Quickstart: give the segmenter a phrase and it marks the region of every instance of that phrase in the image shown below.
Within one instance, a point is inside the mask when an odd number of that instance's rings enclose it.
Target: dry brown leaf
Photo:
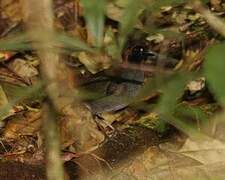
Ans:
[[[107,17],[111,19],[119,22],[120,21],[123,14],[123,8],[121,8],[117,6],[113,3],[107,3],[106,10],[107,8]]]
[[[205,165],[213,164],[216,163],[220,163],[225,162],[225,143],[215,139],[203,140],[200,141],[189,139],[188,138],[184,145],[179,151],[181,153],[186,156],[196,160]]]
[[[4,61],[4,62],[8,60],[16,54],[16,52],[8,51],[0,51],[0,61]]]
[[[125,109],[121,111],[115,113],[109,112],[102,113],[101,115],[98,115],[102,118],[109,124],[111,125],[112,124],[115,122],[130,122],[134,121],[135,118],[137,118],[137,113],[131,109],[127,108],[128,109]]]
[[[7,68],[3,67],[0,67],[0,78],[1,82],[9,83],[10,84],[22,86],[26,86],[27,85],[27,81],[26,83],[22,78],[18,76]]]
[[[204,77],[202,77],[196,80],[190,81],[187,85],[187,89],[192,93],[196,93],[194,92],[201,91],[204,87],[205,89],[205,81],[206,81]]]
[[[191,154],[193,149],[198,151],[202,148],[204,156],[200,156],[205,159],[207,163],[205,165],[199,158],[188,156],[180,152],[172,152],[168,150],[164,149],[164,150],[154,146],[149,148],[143,153],[139,155],[128,163],[122,163],[119,168],[112,171],[112,174],[108,175],[102,174],[98,174],[94,177],[98,177],[100,180],[105,178],[118,180],[123,179],[137,179],[146,180],[153,179],[162,180],[166,179],[171,180],[177,179],[181,180],[198,179],[215,179],[215,177],[222,180],[225,176],[225,167],[224,154],[217,151],[215,151],[217,158],[220,158],[220,160],[216,161],[211,158],[207,154],[204,154],[204,148],[208,153],[207,149],[213,148],[215,150],[213,146],[224,149],[224,145],[219,142],[215,140],[210,141],[206,142],[195,142],[192,140],[188,139],[182,149],[188,150]],[[177,146],[176,142],[170,145]],[[172,149],[178,149],[176,148],[169,148]]]
[[[94,74],[105,69],[107,69],[111,66],[111,62],[112,63],[110,58],[106,55],[102,54],[92,54],[84,52],[81,52],[78,57],[81,63],[85,65],[85,66],[90,72]]]
[[[99,130],[92,117],[92,115],[85,107],[81,106],[76,106],[77,110],[80,114],[79,115],[73,111],[70,110],[75,108],[70,106],[72,105],[69,105],[63,109],[62,113],[65,114],[60,120],[60,127],[61,145],[63,149],[73,144],[80,143],[83,145],[83,151],[88,151],[94,147],[95,146],[99,145],[104,140],[104,136]],[[79,122],[79,125],[77,122],[78,118],[80,119],[81,116],[82,118]],[[76,132],[79,128],[80,132]],[[89,123],[84,123],[81,121],[87,122]],[[79,151],[79,149],[76,150]]]
[[[2,138],[6,140],[16,140],[21,136],[29,135],[33,135],[39,131],[41,126],[41,113],[40,111],[38,112],[30,112],[20,113],[16,115],[9,118],[7,123],[4,129],[3,133]]]
[[[24,81],[26,81],[28,83],[33,80],[32,79],[32,78],[37,77],[38,73],[39,74],[37,69],[26,61],[22,59],[18,59],[20,58],[16,59],[15,59],[11,62],[10,62],[8,67],[16,74],[20,77],[24,79]]]
[[[210,5],[211,3],[212,8],[218,11],[221,10],[221,4],[222,0],[210,0]]]
[[[22,20],[21,7],[20,0],[1,0],[1,5],[0,3],[2,16],[7,17],[10,21],[14,22],[18,22]]]

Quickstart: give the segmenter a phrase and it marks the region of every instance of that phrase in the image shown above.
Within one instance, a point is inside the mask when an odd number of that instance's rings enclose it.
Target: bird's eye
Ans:
[[[131,51],[130,55],[128,57],[128,61],[132,63],[139,63],[147,58],[146,53],[146,48],[143,46],[136,46],[132,48]]]

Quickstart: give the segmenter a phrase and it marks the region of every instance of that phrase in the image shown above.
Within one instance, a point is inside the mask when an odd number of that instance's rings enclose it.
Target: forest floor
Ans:
[[[122,51],[122,62],[119,66],[111,63],[115,55],[114,38],[118,36],[119,29],[125,6],[122,1],[107,1],[103,39],[106,52],[97,55],[71,48],[72,39],[64,39],[61,57],[68,69],[74,73],[79,98],[91,113],[94,126],[100,134],[93,143],[92,139],[83,153],[76,149],[76,137],[77,133],[73,134],[73,122],[69,116],[59,115],[58,122],[61,140],[62,158],[65,169],[65,179],[166,179],[207,179],[225,179],[225,165],[224,122],[219,120],[223,107],[208,86],[203,67],[204,61],[210,46],[221,42],[225,39],[207,23],[202,15],[193,10],[188,4],[182,3],[173,5],[165,4],[158,4],[154,10],[141,9],[137,21],[132,30],[127,36],[127,40]],[[0,0],[0,7],[0,139],[0,179],[38,179],[46,179],[44,139],[42,129],[43,104],[47,101],[47,95],[43,91],[41,82],[40,61],[37,52],[30,47],[28,42],[20,44],[20,38],[25,37],[26,27],[21,10],[21,2],[17,0]],[[54,0],[54,25],[58,32],[64,32],[73,37],[77,37],[89,45],[93,44],[93,37],[87,29],[81,5],[79,0]],[[210,1],[207,6],[213,14],[225,19],[225,3],[219,1]],[[194,78],[188,80],[184,87],[173,81],[177,76],[185,77],[190,72]],[[6,51],[1,44],[2,40],[13,37],[19,37],[8,44]],[[174,112],[167,114],[162,114],[168,110]],[[79,129],[87,133],[88,129]]]

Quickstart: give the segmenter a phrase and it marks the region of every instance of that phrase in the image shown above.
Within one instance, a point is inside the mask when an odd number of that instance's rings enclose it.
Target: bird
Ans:
[[[145,45],[138,44],[129,49],[124,61],[121,66],[117,66],[114,70],[107,70],[99,76],[95,77],[95,79],[88,83],[84,86],[91,91],[99,92],[102,96],[100,98],[85,102],[86,106],[90,109],[93,114],[100,114],[104,112],[112,112],[120,110],[128,106],[132,101],[134,97],[138,95],[140,89],[143,87],[146,76],[150,77],[153,76],[154,72],[148,71],[148,67],[156,67],[158,62],[162,62],[166,68],[170,69],[174,67],[178,64],[179,60],[159,54],[153,51]],[[145,67],[144,69],[140,67]]]

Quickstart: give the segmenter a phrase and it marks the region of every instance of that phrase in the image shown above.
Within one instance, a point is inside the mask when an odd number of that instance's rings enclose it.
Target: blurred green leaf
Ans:
[[[82,88],[78,88],[74,93],[74,96],[80,99],[81,100],[85,101],[94,100],[101,98],[105,96],[104,94],[98,92],[94,92],[90,90],[88,90],[84,88],[80,87]]]
[[[12,85],[14,84],[3,83],[3,87],[6,93],[8,98],[10,99],[8,100],[12,102],[17,101],[15,102],[21,101],[28,98],[37,99],[43,99],[43,97],[46,97],[46,94],[42,86],[44,85],[41,83],[37,83],[35,86],[27,87]]]
[[[27,33],[20,33],[22,34],[17,34],[13,36],[6,38],[0,40],[0,50],[9,50],[7,51],[14,50],[31,50],[33,49],[32,44]],[[94,49],[90,48],[86,43],[74,37],[71,37],[65,34],[59,33],[55,33],[55,35],[56,43],[60,43],[61,46],[62,44],[64,49],[83,51],[94,52]],[[37,42],[35,45],[38,46]],[[56,49],[52,49],[53,51]],[[57,44],[56,46],[58,46]],[[60,48],[59,50],[61,50]]]
[[[190,81],[194,76],[194,74],[187,74],[184,73],[180,74],[175,74],[169,82],[164,86],[163,90],[163,94],[159,101],[157,108],[157,109],[160,114],[160,118],[166,122],[174,126],[185,133],[190,136],[205,137],[205,136],[198,131],[197,127],[193,126],[192,124],[179,119],[179,118],[175,117],[174,113],[177,111],[181,110],[177,104],[179,101],[182,95],[186,85],[188,81]],[[189,115],[196,116],[196,114],[200,116],[204,119],[206,116],[200,111],[196,109],[192,108],[189,112],[186,108],[186,111],[182,111]]]
[[[58,42],[63,44],[63,46],[65,49],[69,49],[74,51],[78,50],[76,51],[84,51],[93,52],[95,51],[91,48],[84,42],[74,37],[71,37],[65,34],[56,34],[55,36]]]
[[[8,50],[6,51],[15,50],[31,50],[32,48],[32,47],[29,40],[28,34],[24,33],[20,34],[17,34],[13,36],[6,38],[0,40],[0,50]]]
[[[2,87],[1,85],[0,87],[0,110],[1,108],[0,115],[0,121],[12,115],[13,113],[13,112],[9,110],[11,110],[10,106],[11,107],[9,104],[7,96],[5,93],[5,92]]]
[[[205,4],[210,2],[210,0],[201,0],[204,4],[205,2]]]
[[[178,101],[181,97],[183,93],[186,83],[190,80],[191,76],[186,74],[174,74],[171,80],[164,86],[163,90],[163,94],[158,104],[158,109],[160,113],[165,114],[169,114],[173,113],[176,107]]]
[[[155,116],[150,113],[150,114],[147,115],[142,117],[137,121],[137,125],[150,129],[153,129],[159,132],[159,133],[163,133],[167,130],[168,124],[163,120],[158,117],[160,116]]]
[[[197,107],[189,106],[181,104],[182,105],[180,105],[176,108],[176,112],[179,114],[181,114],[181,116],[188,116],[197,120],[206,121],[207,121],[209,117],[208,116],[200,107]]]
[[[136,103],[143,100],[144,99],[148,98],[151,93],[156,92],[157,92],[157,90],[163,85],[159,83],[164,80],[161,79],[161,77],[153,77],[152,79],[152,77],[148,79],[140,90],[137,96],[135,97],[134,102],[135,103]]]
[[[14,95],[13,99],[8,103],[3,106],[0,107],[0,120],[2,120],[9,116],[13,114],[12,110],[14,106],[25,99],[32,98],[32,99],[39,98],[43,99],[46,95],[43,89],[43,84],[41,83],[37,83],[35,86],[31,87],[23,87],[13,86],[9,84],[9,86],[7,86],[12,88],[9,88],[5,89],[4,85],[3,88],[8,91],[10,90],[12,92],[6,92]]]
[[[4,90],[3,89],[1,84],[0,86],[0,107],[8,103],[8,99],[6,95]]]
[[[164,109],[171,108],[172,112],[175,108],[177,101],[181,96],[183,92],[185,86],[187,82],[194,74],[181,74],[175,73],[177,74],[166,75],[162,75],[154,77],[149,78],[144,84],[142,88],[140,90],[137,96],[134,98],[133,103],[136,104],[148,98],[153,93],[159,92],[159,91],[164,93],[160,99],[160,108],[166,108]],[[175,107],[170,106],[166,106],[164,107],[164,104],[166,104],[168,103],[174,106]],[[150,109],[152,109],[151,106]]]
[[[118,49],[117,41],[116,40],[115,33],[111,27],[110,27],[106,29],[105,34],[104,40],[105,48],[106,53],[109,55],[114,59],[119,59],[120,57],[120,53]]]
[[[126,38],[129,33],[134,27],[136,22],[137,22],[139,13],[143,10],[143,0],[138,1],[138,2],[135,0],[129,0],[129,2],[125,8],[124,13],[122,17],[122,19],[120,23],[119,34],[120,32],[119,43],[121,49],[123,48]]]
[[[224,80],[225,62],[225,58],[224,60],[225,54],[225,44],[218,44],[220,45],[215,45],[209,48],[205,58],[204,67],[204,73],[209,84],[209,88],[213,91],[217,100],[225,106],[225,84]]]
[[[104,29],[105,13],[106,1],[104,0],[81,0],[83,6],[84,12],[84,16],[87,23],[88,29],[92,34],[94,38],[94,45],[97,47],[101,47],[102,45],[104,34]]]
[[[176,117],[169,113],[168,114],[164,114],[160,115],[160,118],[166,122],[167,122],[172,125],[186,134],[191,137],[206,138],[207,136],[200,132],[199,131],[196,126],[194,126]]]
[[[0,121],[1,121],[10,116],[14,114],[12,111],[13,105],[9,103],[1,107],[0,108]]]

